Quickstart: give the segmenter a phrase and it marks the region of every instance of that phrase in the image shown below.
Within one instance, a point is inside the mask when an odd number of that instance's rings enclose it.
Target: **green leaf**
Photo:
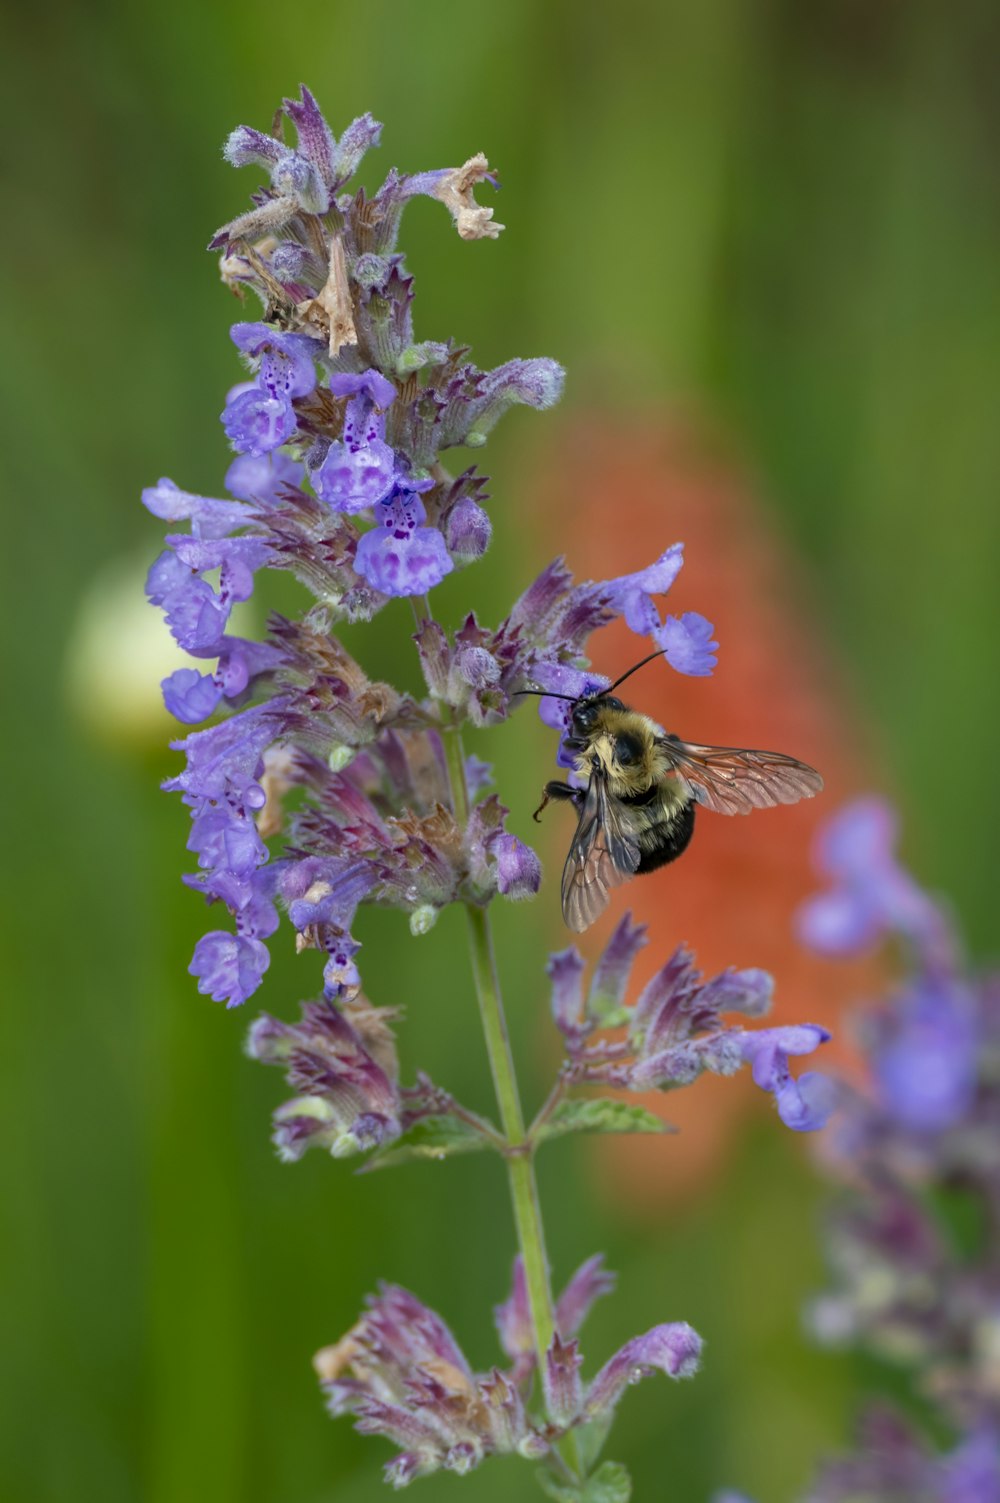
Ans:
[[[419,1160],[442,1160],[457,1154],[479,1151],[492,1146],[488,1137],[458,1118],[446,1115],[423,1117],[385,1148],[372,1154],[359,1173]]]
[[[562,1101],[548,1119],[541,1124],[536,1133],[536,1143],[574,1132],[633,1133],[663,1133],[673,1131],[672,1127],[644,1107],[624,1101],[610,1098],[592,1098]]]
[[[567,1483],[549,1469],[540,1469],[536,1474],[539,1484],[546,1495],[557,1503],[629,1503],[632,1493],[631,1479],[625,1467],[619,1463],[607,1461],[590,1477],[583,1483]]]
[[[628,1470],[620,1463],[606,1460],[586,1483],[582,1496],[582,1503],[629,1503],[632,1493],[632,1485]]]
[[[582,1503],[582,1492],[578,1486],[564,1482],[552,1472],[544,1468],[540,1468],[536,1473],[536,1478],[543,1492],[557,1503]]]

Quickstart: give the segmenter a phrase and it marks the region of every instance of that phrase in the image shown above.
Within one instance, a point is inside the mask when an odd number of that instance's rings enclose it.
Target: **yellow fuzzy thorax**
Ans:
[[[618,712],[614,717],[614,724],[598,727],[589,740],[587,748],[576,759],[576,770],[583,778],[590,778],[595,757],[606,779],[609,793],[615,797],[629,797],[644,793],[654,784],[663,785],[665,794],[673,781],[667,778],[672,765],[658,740],[659,728],[650,720],[633,712],[625,714]],[[642,745],[642,754],[639,760],[628,766],[622,766],[615,757],[616,735],[626,731]],[[678,802],[684,801],[678,789]]]

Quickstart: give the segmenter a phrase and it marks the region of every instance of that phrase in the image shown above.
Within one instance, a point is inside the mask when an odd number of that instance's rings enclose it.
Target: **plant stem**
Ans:
[[[554,1310],[543,1227],[530,1141],[526,1131],[500,990],[488,912],[474,903],[465,903],[472,968],[501,1122],[508,1146],[506,1161],[519,1248],[523,1260],[539,1375],[544,1371],[546,1353],[555,1330]],[[466,828],[470,810],[461,732],[454,724],[445,731],[444,739],[455,818]],[[572,1472],[580,1474],[576,1438],[571,1432],[565,1438],[560,1449]]]

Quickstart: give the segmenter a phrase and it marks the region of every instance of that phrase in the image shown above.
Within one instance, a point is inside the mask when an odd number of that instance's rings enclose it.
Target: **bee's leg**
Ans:
[[[545,786],[543,792],[543,800],[534,813],[533,818],[536,822],[540,822],[540,816],[550,800],[569,800],[578,805],[583,797],[583,790],[575,788],[568,784],[550,780]]]

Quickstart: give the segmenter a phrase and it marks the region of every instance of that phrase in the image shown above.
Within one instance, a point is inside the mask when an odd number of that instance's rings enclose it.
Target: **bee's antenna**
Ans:
[[[620,685],[642,667],[659,656],[663,656],[667,649],[662,649],[647,656],[634,665],[624,674],[620,678],[610,685],[610,688],[604,692],[609,693]]]
[[[573,702],[580,696],[574,696],[545,690],[533,689],[524,689],[519,691],[515,691],[510,697],[517,697],[523,695],[534,695],[540,697],[553,697]]]

